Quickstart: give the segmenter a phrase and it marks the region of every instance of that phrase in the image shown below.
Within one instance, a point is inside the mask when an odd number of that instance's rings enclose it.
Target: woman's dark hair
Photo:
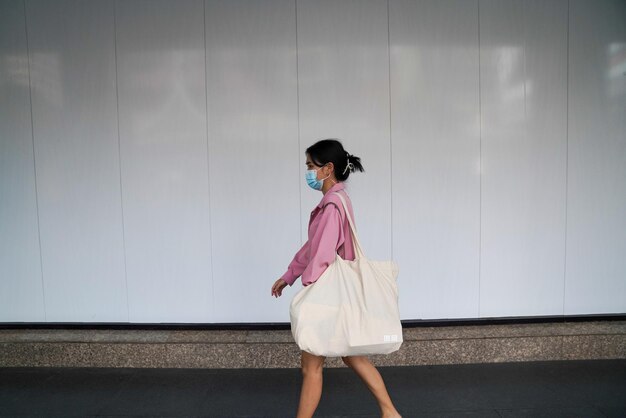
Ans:
[[[306,149],[306,153],[309,154],[311,161],[320,167],[332,161],[334,167],[335,177],[340,181],[347,180],[351,172],[358,170],[363,172],[364,170],[359,158],[348,153],[339,140],[330,138],[321,140]]]

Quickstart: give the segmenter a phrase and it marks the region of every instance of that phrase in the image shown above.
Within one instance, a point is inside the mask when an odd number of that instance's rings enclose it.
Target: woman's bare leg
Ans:
[[[381,375],[373,364],[369,360],[366,356],[347,356],[342,358],[345,364],[354,370],[364,382],[375,397],[379,404],[381,412],[383,418],[401,418],[401,416],[395,408],[388,393]]]
[[[322,391],[323,375],[323,365],[326,357],[321,356],[316,356],[305,351],[302,351],[302,357],[301,361],[303,380],[300,397],[299,407],[297,413],[297,418],[311,418],[313,415],[320,401]]]

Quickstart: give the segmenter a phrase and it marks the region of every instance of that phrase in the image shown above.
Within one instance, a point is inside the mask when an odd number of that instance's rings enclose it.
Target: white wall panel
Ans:
[[[243,321],[248,322],[273,321],[289,321],[289,291],[277,299],[270,294],[272,284],[286,269],[293,255],[300,247],[300,187],[305,179],[298,174],[303,161],[298,148],[295,4],[292,0],[274,0],[261,2],[209,0],[206,4],[207,80],[208,101],[211,226],[213,242],[213,274],[215,282],[215,322]],[[241,310],[242,306],[255,308]]]
[[[304,181],[306,148],[323,138],[339,138],[348,152],[361,158],[365,171],[353,173],[345,184],[353,202],[356,226],[366,254],[371,259],[389,259],[391,255],[391,178],[390,151],[388,35],[387,2],[381,0],[324,1],[297,1],[300,152],[300,178]],[[305,242],[310,213],[324,195],[304,184],[302,194],[302,235]]]
[[[115,83],[115,52],[113,22],[113,3],[94,1],[26,1],[31,77],[34,141],[46,316],[47,321],[124,321],[128,319],[123,256]]]
[[[478,81],[478,1],[453,0],[409,1],[392,0],[390,5],[393,213],[393,241],[394,255],[403,273],[401,284],[401,317],[408,318],[476,317],[478,313],[478,283],[480,151]]]
[[[610,313],[626,313],[626,2],[606,0],[595,2],[572,0],[570,4],[569,51],[569,101],[567,209],[567,253],[565,299],[565,314]]]
[[[354,203],[358,232],[369,258],[398,261],[402,319],[624,313],[626,309],[626,4],[622,0],[278,0],[256,1],[237,0],[7,0],[0,2],[0,321],[155,322],[288,322],[288,306],[300,283],[277,300],[270,295],[270,285],[282,274],[306,237],[310,212],[324,195],[309,188],[304,180],[306,148],[321,138],[340,138],[348,151],[362,158],[366,173],[355,172],[346,185]]]
[[[129,321],[134,322],[206,322],[211,320],[212,287],[209,221],[204,29],[204,9],[202,1],[150,1],[120,1],[116,3],[117,48],[120,132],[124,225],[129,299]]]
[[[23,1],[0,1],[0,321],[45,321],[40,255],[32,131],[25,13]]]
[[[480,0],[482,153],[481,176],[481,243],[480,316],[554,315],[563,313],[565,211],[566,136],[567,2],[559,0],[539,1],[524,1]]]

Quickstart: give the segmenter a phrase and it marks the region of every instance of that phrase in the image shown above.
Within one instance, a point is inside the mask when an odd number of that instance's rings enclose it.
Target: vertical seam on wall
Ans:
[[[209,132],[208,121],[209,117],[208,112],[208,83],[207,79],[208,73],[207,65],[206,18],[206,0],[203,0],[203,22],[204,44],[204,60],[205,72],[204,76],[205,86],[205,124],[206,128],[207,176],[208,200],[209,208],[208,212],[209,240],[210,267],[211,297],[211,321],[215,321],[215,281],[213,263],[212,229],[210,178],[210,171]]]
[[[300,104],[299,95],[299,64],[298,35],[298,23],[297,4],[297,0],[294,0],[295,8],[295,27],[296,49],[296,82],[297,104],[297,115],[298,157],[298,161],[300,161],[301,138],[300,137],[300,123],[299,102]],[[303,245],[302,238],[303,240],[302,232],[303,228],[302,207],[302,182],[298,180],[299,190],[299,202],[300,244]],[[300,171],[300,166],[298,163],[298,174]]]
[[[127,266],[125,242],[125,220],[124,216],[122,172],[121,141],[120,129],[119,110],[118,76],[117,41],[117,25],[116,21],[117,7],[116,9],[117,0],[113,2],[114,44],[115,72],[116,101],[117,121],[118,150],[119,170],[120,192],[120,197],[122,221],[122,239],[124,262],[124,272],[126,296],[127,319],[130,323],[130,313],[128,287]]]
[[[527,96],[526,91],[527,69],[527,58],[526,54],[527,46],[527,36],[526,7],[526,3],[522,1],[522,20],[523,44],[524,76],[523,80],[524,90],[524,135],[526,138],[528,129],[527,112]]]
[[[522,2],[522,20],[521,22],[522,26],[523,48],[523,75],[524,109],[524,114],[522,136],[521,140],[526,144],[529,137],[529,123],[527,113],[527,64],[528,32],[527,27],[528,25],[527,20],[528,22],[526,7],[526,2]]]
[[[477,0],[477,11],[478,33],[478,100],[479,126],[479,240],[478,263],[478,312],[477,317],[480,318],[481,302],[481,265],[482,243],[482,112],[481,89],[481,53],[480,26],[480,0]]]
[[[568,154],[569,130],[569,42],[570,20],[570,1],[568,0],[567,3],[567,18],[566,25],[567,23],[566,38],[566,127],[566,156],[565,179],[565,225],[564,260],[563,291],[562,314],[565,315],[565,304],[566,298],[565,293],[567,273],[566,275],[567,261],[567,218],[568,196],[568,162],[569,158]]]
[[[387,0],[387,12],[388,46],[388,86],[389,108],[389,133],[390,155],[390,228],[391,250],[391,258],[393,261],[393,189],[393,166],[392,159],[393,161],[392,140],[392,120],[391,113],[392,109],[391,94],[391,67],[390,44],[390,8],[389,4],[390,0]]]
[[[41,242],[41,235],[40,220],[38,200],[37,174],[36,169],[36,160],[34,134],[34,123],[32,97],[31,67],[30,62],[30,54],[28,36],[28,31],[26,5],[26,0],[22,2],[23,5],[25,30],[26,48],[29,85],[29,98],[31,127],[31,141],[33,153],[33,167],[34,173],[35,193],[37,220],[38,239],[39,247],[40,269],[40,277],[42,289],[43,306],[44,314],[44,321],[47,321],[47,314],[45,292],[45,284],[43,276],[43,262]]]

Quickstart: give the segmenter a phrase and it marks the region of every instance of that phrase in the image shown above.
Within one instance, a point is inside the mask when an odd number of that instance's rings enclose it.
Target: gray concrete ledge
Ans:
[[[201,331],[125,330],[0,330],[0,367],[120,367],[143,368],[296,368],[300,366],[300,352],[289,330],[272,331],[224,330]],[[392,354],[369,356],[373,363],[380,366],[488,363],[526,361],[626,359],[626,321],[599,321],[595,322],[551,323],[502,325],[483,325],[404,328],[403,333],[404,342],[400,350]],[[340,358],[326,358],[325,367],[345,367]]]

